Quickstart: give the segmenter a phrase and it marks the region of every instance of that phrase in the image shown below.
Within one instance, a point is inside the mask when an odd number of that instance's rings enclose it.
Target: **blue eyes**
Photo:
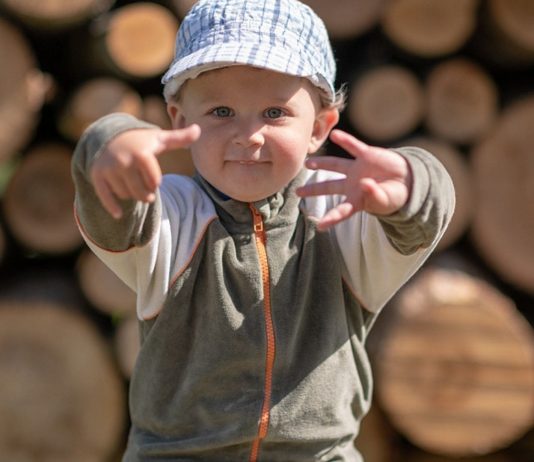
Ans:
[[[216,107],[212,112],[212,114],[216,116],[221,118],[225,118],[229,117],[233,115],[233,111],[230,108],[226,107]]]
[[[226,118],[231,117],[235,115],[234,111],[230,108],[225,106],[221,106],[214,109],[209,113],[219,118]],[[263,116],[268,119],[277,119],[282,117],[287,114],[281,109],[276,107],[271,107],[264,111]]]
[[[281,117],[285,114],[284,113],[281,109],[277,108],[269,108],[264,112],[264,116],[270,119],[276,119]]]

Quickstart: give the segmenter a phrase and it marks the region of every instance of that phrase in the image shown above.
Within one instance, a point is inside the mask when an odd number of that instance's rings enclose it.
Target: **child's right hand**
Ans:
[[[169,150],[186,147],[198,139],[200,135],[200,128],[196,125],[192,125],[186,128],[172,130],[150,129],[135,129],[124,132],[112,139],[94,161],[90,171],[90,177],[96,193],[104,208],[116,219],[122,218],[122,211],[118,199],[132,199],[147,202],[153,202],[156,197],[155,193],[161,182],[161,169],[157,160],[157,156]]]

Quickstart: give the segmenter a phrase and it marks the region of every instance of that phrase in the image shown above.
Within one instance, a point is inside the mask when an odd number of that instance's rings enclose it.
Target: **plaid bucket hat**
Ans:
[[[306,78],[323,91],[325,100],[331,103],[335,98],[334,84],[336,69],[334,57],[326,29],[322,21],[311,8],[296,0],[200,0],[193,7],[183,20],[176,38],[175,58],[162,79],[164,86],[164,95],[167,101],[175,95],[186,80],[196,77],[203,72],[233,65],[247,65]]]

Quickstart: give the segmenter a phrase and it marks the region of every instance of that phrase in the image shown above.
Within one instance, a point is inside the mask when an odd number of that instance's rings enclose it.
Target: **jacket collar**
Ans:
[[[197,183],[201,186],[211,199],[215,206],[219,217],[224,226],[232,232],[251,233],[253,219],[252,216],[251,206],[260,212],[264,221],[264,225],[267,230],[271,228],[290,225],[296,221],[298,217],[301,198],[296,195],[296,189],[305,183],[306,175],[306,171],[304,168],[284,189],[264,199],[252,203],[242,202],[229,198],[215,188],[197,173],[194,178]]]

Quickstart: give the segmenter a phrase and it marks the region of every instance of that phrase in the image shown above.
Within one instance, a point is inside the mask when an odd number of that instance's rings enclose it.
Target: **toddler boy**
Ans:
[[[295,0],[200,0],[183,21],[177,39],[176,58],[162,81],[174,130],[166,131],[119,113],[104,118],[89,127],[77,146],[73,161],[73,174],[76,185],[76,217],[89,247],[136,292],[142,345],[130,386],[131,431],[124,461],[361,461],[354,444],[360,420],[369,409],[372,390],[370,364],[363,344],[380,309],[423,263],[444,232],[453,210],[454,194],[448,174],[430,154],[412,147],[393,151],[366,145],[348,134],[332,128],[338,123],[340,102],[334,88],[335,62],[324,26],[311,9]],[[162,176],[156,157],[163,151],[189,145],[198,175],[194,179],[177,175]],[[311,157],[328,137],[355,158]]]

